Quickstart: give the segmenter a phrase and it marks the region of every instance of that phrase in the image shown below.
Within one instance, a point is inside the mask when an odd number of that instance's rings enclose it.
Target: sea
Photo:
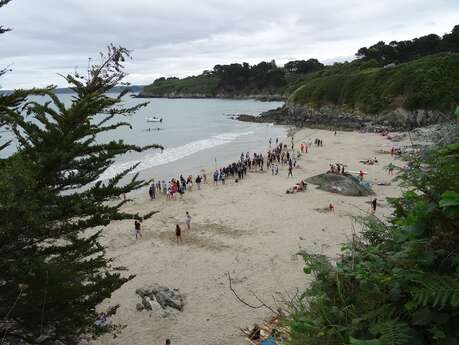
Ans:
[[[243,114],[258,115],[262,112],[282,106],[284,102],[263,102],[255,100],[207,99],[172,99],[160,98],[146,99],[134,98],[127,95],[123,98],[123,106],[132,106],[147,101],[148,105],[140,109],[133,115],[117,119],[128,122],[131,127],[124,127],[99,135],[96,140],[101,143],[113,140],[123,140],[127,143],[143,146],[154,144],[162,145],[164,149],[153,149],[141,152],[132,152],[119,156],[99,179],[105,180],[138,163],[140,163],[132,173],[139,173],[140,178],[166,180],[181,175],[195,175],[204,171],[208,173],[227,164],[238,160],[242,152],[252,152],[265,153],[269,146],[269,138],[274,142],[276,138],[283,140],[287,134],[287,127],[266,124],[241,122],[234,119],[235,114]],[[67,105],[71,104],[72,94],[58,94],[59,98]],[[152,116],[164,119],[161,123],[145,121]],[[8,150],[15,150],[14,143]],[[34,101],[46,101],[38,97]]]

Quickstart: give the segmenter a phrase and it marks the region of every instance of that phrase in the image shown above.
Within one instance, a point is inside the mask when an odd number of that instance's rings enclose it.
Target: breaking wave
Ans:
[[[150,168],[170,163],[194,154],[198,152],[235,141],[238,137],[254,134],[253,130],[245,132],[230,132],[217,135],[210,138],[194,141],[178,147],[172,148],[167,148],[161,152],[157,152],[147,155],[141,159],[140,163],[132,173],[135,173]],[[105,180],[113,177],[117,174],[131,167],[139,162],[139,159],[121,163],[115,163],[104,172],[99,178],[99,180]]]

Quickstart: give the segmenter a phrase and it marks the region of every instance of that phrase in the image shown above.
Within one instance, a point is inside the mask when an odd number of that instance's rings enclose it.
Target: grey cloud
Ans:
[[[0,82],[4,88],[23,87],[53,83],[63,84],[57,73],[70,73],[77,66],[85,68],[88,57],[94,56],[110,42],[122,45],[134,50],[134,60],[127,65],[130,81],[136,83],[148,83],[158,76],[184,75],[196,74],[218,63],[227,63],[237,61],[255,62],[274,59],[281,63],[294,59],[315,57],[327,62],[341,61],[343,56],[351,58],[359,47],[374,43],[379,40],[407,39],[432,32],[439,34],[450,31],[459,16],[459,2],[455,0],[385,0],[380,1],[350,0],[321,1],[301,0],[268,1],[264,0],[206,0],[184,1],[132,0],[128,1],[114,0],[14,0],[0,11],[0,24],[12,27],[13,31],[0,37],[0,67],[14,62],[14,71],[3,77]]]

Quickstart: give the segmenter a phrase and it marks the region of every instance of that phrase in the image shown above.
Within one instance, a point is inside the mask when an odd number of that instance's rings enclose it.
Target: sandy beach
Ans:
[[[285,190],[300,180],[327,171],[330,163],[340,162],[347,165],[347,170],[364,170],[369,173],[365,178],[372,182],[389,182],[392,178],[384,168],[391,162],[399,166],[404,164],[388,154],[377,153],[381,147],[391,145],[387,138],[375,133],[337,132],[303,128],[294,135],[296,143],[317,137],[323,139],[324,147],[314,146],[298,160],[299,167],[293,170],[294,178],[287,178],[287,166],[280,166],[279,176],[272,176],[271,171],[253,172],[238,184],[228,178],[226,185],[213,186],[210,181],[200,191],[194,190],[175,200],[167,200],[163,195],[153,201],[149,200],[147,191],[126,207],[128,211],[146,213],[155,210],[161,211],[142,223],[143,237],[136,241],[133,232],[133,222],[113,222],[105,233],[103,240],[108,250],[108,255],[114,258],[113,266],[123,266],[127,268],[122,274],[136,274],[135,278],[126,284],[101,306],[101,310],[110,305],[121,304],[113,321],[127,325],[118,337],[104,336],[92,344],[144,345],[163,344],[166,338],[171,338],[172,344],[203,345],[240,345],[248,343],[241,335],[240,329],[269,318],[273,314],[267,309],[251,309],[238,301],[229,288],[227,272],[231,274],[234,289],[248,302],[255,305],[259,304],[251,291],[268,304],[276,308],[279,300],[291,298],[297,290],[304,291],[309,279],[303,272],[303,260],[294,254],[301,249],[334,257],[339,253],[340,245],[352,237],[352,216],[369,213],[371,197],[348,197],[319,190],[311,184],[305,193],[285,194]],[[155,284],[179,289],[186,297],[184,311],[170,314],[166,319],[154,312],[136,310],[136,304],[141,301],[134,291]],[[393,183],[389,186],[372,185],[378,199],[377,217],[388,216],[391,212],[384,198],[400,195],[400,188]],[[183,245],[176,245],[174,228],[177,223],[182,227]],[[379,162],[371,167],[358,162],[376,156]],[[185,229],[185,211],[192,215],[191,231]],[[330,202],[336,206],[336,214],[317,211],[327,207]],[[268,145],[261,152],[266,153]]]

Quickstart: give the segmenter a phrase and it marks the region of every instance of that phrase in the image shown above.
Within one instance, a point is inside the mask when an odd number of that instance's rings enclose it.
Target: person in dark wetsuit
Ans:
[[[371,203],[372,211],[372,213],[375,213],[376,212],[377,204],[377,200],[378,199],[374,198]]]
[[[181,230],[180,226],[177,223],[176,227],[176,231],[175,229],[177,244],[182,243]]]

